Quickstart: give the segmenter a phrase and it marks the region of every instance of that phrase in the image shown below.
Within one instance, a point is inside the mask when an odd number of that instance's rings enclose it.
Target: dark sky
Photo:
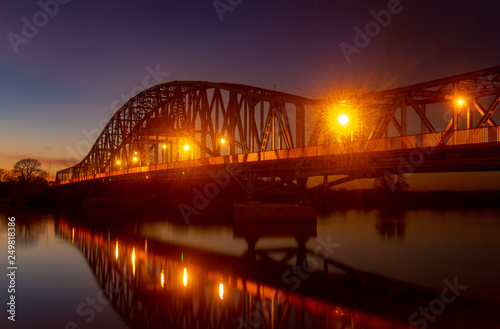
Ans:
[[[57,0],[26,1],[0,0],[0,30],[4,32],[0,42],[0,168],[10,169],[21,157],[33,157],[44,161],[45,170],[50,160],[53,170],[67,166],[66,160],[82,159],[91,139],[93,143],[101,121],[106,122],[117,107],[139,91],[159,82],[178,80],[201,80],[242,83],[270,89],[276,84],[278,90],[310,97],[322,97],[347,86],[364,90],[383,89],[416,83],[500,65],[500,45],[498,16],[500,5],[499,1],[432,1],[428,0],[326,1],[313,0],[293,1],[223,0],[216,2],[231,8],[219,16],[212,1],[182,0],[109,1]],[[374,18],[371,13],[387,10],[388,6],[396,11],[359,52],[351,55],[349,64],[339,46],[343,42],[354,46],[356,26],[363,30]],[[148,78],[152,71],[158,71],[156,79]],[[45,4],[50,15],[46,14],[40,4]],[[29,28],[35,22],[36,32]]]

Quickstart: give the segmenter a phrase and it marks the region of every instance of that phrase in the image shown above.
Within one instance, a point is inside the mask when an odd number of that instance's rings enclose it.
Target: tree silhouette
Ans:
[[[27,182],[32,182],[40,180],[44,180],[47,175],[47,172],[41,169],[41,162],[35,159],[28,158],[26,159],[22,159],[17,162],[14,167],[10,174],[10,180],[16,181]]]
[[[394,174],[392,175],[386,175],[376,178],[373,184],[374,188],[382,191],[395,193],[404,191],[408,191],[410,187],[406,180],[405,176],[398,174]]]

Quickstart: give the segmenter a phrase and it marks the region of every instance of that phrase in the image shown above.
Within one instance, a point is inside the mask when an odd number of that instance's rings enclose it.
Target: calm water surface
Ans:
[[[7,320],[8,278],[4,273],[0,280],[4,309],[0,328],[351,328],[423,328],[425,323],[429,328],[500,328],[500,211],[411,211],[391,213],[376,210],[335,212],[308,225],[204,225],[176,223],[161,215],[116,210],[81,212],[71,214],[37,213],[9,210],[0,215],[0,228],[3,272],[7,274],[7,216],[16,216],[16,323]],[[411,316],[421,308],[430,308],[430,314]],[[461,286],[456,296],[448,287],[453,284]]]

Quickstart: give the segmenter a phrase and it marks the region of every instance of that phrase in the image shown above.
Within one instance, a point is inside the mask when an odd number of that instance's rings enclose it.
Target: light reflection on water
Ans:
[[[77,216],[55,215],[20,215],[18,221],[19,289],[19,317],[18,328],[44,327],[63,328],[71,320],[83,328],[154,328],[209,327],[216,324],[226,328],[282,327],[327,328],[408,328],[407,318],[411,313],[432,300],[432,294],[400,306],[398,301],[386,302],[386,307],[368,304],[377,302],[370,289],[356,277],[368,272],[439,291],[443,286],[443,280],[457,277],[468,286],[462,298],[479,298],[500,304],[500,290],[495,281],[500,274],[500,262],[495,261],[500,251],[500,221],[499,212],[447,212],[413,211],[394,213],[374,211],[349,211],[334,213],[318,220],[317,227],[269,226],[188,226],[155,220],[154,216],[138,216],[142,221],[127,222],[127,214],[122,214],[113,219],[107,214],[94,213],[83,221]],[[291,292],[292,284],[282,276],[289,266],[298,266],[318,248],[320,239],[339,244],[328,257],[341,265],[329,264],[329,282],[319,266],[317,274],[298,273],[299,290]],[[455,317],[463,323],[480,323],[485,327],[495,327],[488,315],[482,317],[481,312],[464,312],[463,305],[440,316],[453,325]],[[335,274],[357,269],[355,284],[349,278],[334,286]],[[6,217],[1,217],[2,248],[6,248]],[[99,301],[92,317],[88,299]],[[373,276],[367,276],[369,285],[373,284]],[[370,298],[363,299],[365,288]],[[2,278],[1,284],[5,287],[7,282]],[[22,224],[23,216],[30,219]],[[432,327],[441,327],[437,321]]]
[[[8,320],[3,314],[7,314],[2,307],[2,315],[0,319],[0,328],[66,328],[67,323],[73,321],[83,328],[128,328],[111,307],[104,307],[101,312],[94,311],[95,318],[88,324],[84,321],[90,318],[92,307],[88,307],[88,299],[96,299],[100,288],[93,273],[81,252],[71,244],[71,234],[64,238],[56,235],[55,224],[55,215],[35,214],[21,212],[9,213],[8,216],[16,215],[16,264],[18,268],[16,272],[16,323]],[[6,250],[7,218],[4,214],[0,214],[0,250]],[[0,276],[1,297],[3,301],[8,298],[7,291],[3,289],[9,285],[4,274],[7,256],[0,261],[3,268]],[[82,315],[77,314],[78,306]]]
[[[500,211],[448,211],[444,212],[426,211],[408,211],[387,214],[387,211],[352,211],[333,213],[327,218],[318,220],[318,236],[323,237],[331,235],[333,239],[342,245],[335,253],[336,259],[358,269],[376,273],[399,280],[439,289],[442,285],[443,279],[457,276],[464,282],[472,283],[466,291],[468,296],[500,302],[500,285],[494,283],[500,275],[500,263],[497,258],[500,253]]]

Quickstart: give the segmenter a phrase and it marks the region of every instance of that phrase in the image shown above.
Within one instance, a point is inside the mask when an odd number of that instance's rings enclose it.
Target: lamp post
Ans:
[[[191,158],[191,154],[190,154],[191,149],[191,145],[187,143],[185,143],[182,147],[186,156],[186,160],[190,160]]]
[[[349,126],[350,130],[350,140],[352,143],[353,139],[353,128],[351,123],[350,125],[350,121],[348,116],[344,114],[340,114],[342,115],[339,115],[338,120],[339,124],[343,127],[345,127]]]
[[[218,139],[218,145],[219,151],[219,155],[222,155],[221,152],[222,154],[221,150],[222,152],[222,147],[227,143],[227,139],[224,137],[222,137]]]
[[[457,96],[455,102],[453,120],[453,143],[457,145],[457,130],[459,129],[458,124],[459,126],[459,118],[461,109],[467,105],[466,101],[463,97]],[[468,107],[467,108],[467,135],[468,139],[470,137],[470,133],[469,129],[472,128],[472,119],[470,111]]]

